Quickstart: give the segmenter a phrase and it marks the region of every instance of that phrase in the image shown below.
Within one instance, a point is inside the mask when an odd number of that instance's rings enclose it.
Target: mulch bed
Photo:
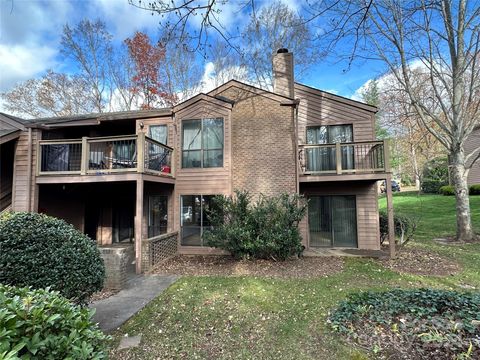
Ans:
[[[444,276],[453,275],[459,272],[461,269],[460,265],[452,260],[444,257],[433,252],[425,250],[409,247],[405,247],[399,251],[396,258],[392,260],[387,258],[378,260],[386,267],[397,272],[417,275],[438,276]]]
[[[251,276],[281,278],[310,278],[323,277],[335,274],[341,272],[344,264],[343,259],[335,257],[308,257],[288,260],[283,262],[277,262],[265,260],[236,260],[229,256],[176,256],[155,267],[151,272],[157,274],[180,275],[207,276]]]

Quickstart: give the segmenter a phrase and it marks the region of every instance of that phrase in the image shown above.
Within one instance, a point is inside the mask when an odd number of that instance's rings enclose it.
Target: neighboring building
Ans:
[[[205,213],[213,196],[218,194],[231,195],[235,189],[246,189],[254,195],[262,194],[299,193],[309,197],[309,212],[301,226],[304,245],[308,249],[320,247],[340,247],[379,250],[380,244],[376,181],[390,179],[388,150],[383,141],[375,141],[374,126],[376,108],[294,82],[293,71],[293,55],[282,48],[274,57],[274,90],[270,92],[233,80],[206,94],[200,94],[172,108],[38,119],[20,134],[15,159],[13,198],[13,210],[42,212],[65,219],[101,244],[135,242],[137,266],[138,271],[155,261],[155,245],[149,239],[175,239],[173,250],[183,254],[203,254],[220,252],[204,246],[201,233],[209,226]]]
[[[480,126],[477,126],[474,130],[469,136],[465,144],[465,151],[467,154],[472,152],[476,149],[480,149]],[[480,184],[480,158],[473,165],[469,172],[468,177],[468,185]]]

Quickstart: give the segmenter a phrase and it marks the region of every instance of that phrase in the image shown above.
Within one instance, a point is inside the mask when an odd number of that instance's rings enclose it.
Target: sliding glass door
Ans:
[[[355,196],[311,196],[309,199],[308,212],[310,243],[310,247],[357,247],[357,232],[356,209],[356,200]]]

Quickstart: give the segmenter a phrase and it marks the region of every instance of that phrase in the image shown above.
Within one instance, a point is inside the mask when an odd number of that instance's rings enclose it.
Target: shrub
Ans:
[[[449,185],[447,185],[440,187],[439,192],[439,193],[445,196],[451,196],[455,195],[455,190],[453,186]]]
[[[60,296],[58,292],[47,290],[32,290],[28,288],[17,288],[0,284],[0,334],[2,340],[0,344],[0,358],[23,359],[102,359],[107,358],[107,340],[110,338],[103,334],[91,320],[92,314],[89,309],[71,304],[68,300]]]
[[[475,185],[471,185],[469,189],[469,194],[472,195],[480,195],[480,184],[473,184]]]
[[[424,193],[438,193],[439,189],[443,186],[448,185],[448,163],[447,158],[441,157],[430,160],[425,165],[423,171],[422,181],[421,188]]]
[[[329,320],[335,330],[347,335],[353,341],[377,350],[385,350],[391,354],[395,353],[399,358],[432,359],[449,359],[458,358],[470,354],[471,358],[480,358],[480,327],[475,323],[480,317],[480,293],[461,293],[452,291],[425,289],[412,289],[406,290],[396,289],[385,292],[362,292],[349,295],[330,316]]]
[[[401,244],[399,245],[404,245],[411,240],[412,240],[416,230],[417,225],[416,221],[412,218],[408,216],[401,214],[394,213],[394,218],[395,234],[397,238],[395,242]],[[386,212],[381,211],[379,214],[380,231],[381,245],[388,237],[388,216]]]
[[[102,289],[105,272],[104,264],[96,245],[92,240],[62,220],[36,213],[17,212],[4,214],[0,220],[0,283],[18,286],[30,286],[36,289],[49,287],[60,292],[63,296],[78,302],[85,301],[91,294]]]
[[[298,224],[306,213],[306,202],[299,196],[282,195],[277,197],[270,197],[260,196],[256,203],[252,203],[250,195],[245,191],[236,191],[234,197],[218,196],[214,198],[214,205],[207,215],[212,225],[212,229],[204,233],[204,238],[208,246],[220,248],[229,251],[235,258],[256,258],[280,260],[284,260],[294,255],[298,255],[302,251],[301,238],[298,228]]]

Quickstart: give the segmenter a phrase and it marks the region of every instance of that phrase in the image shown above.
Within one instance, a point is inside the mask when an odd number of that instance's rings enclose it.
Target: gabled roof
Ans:
[[[4,113],[0,113],[0,144],[4,143],[19,137],[21,132],[21,131],[25,129],[25,125],[29,121]]]
[[[262,89],[249,84],[244,83],[237,80],[232,79],[223,84],[207,93],[209,95],[218,98],[218,94],[219,94],[228,89],[234,87],[251,93],[257,95],[266,97],[279,102],[285,105],[291,105],[296,104],[296,101],[293,99],[273,92],[268,90]]]
[[[338,95],[318,89],[310,86],[295,82],[294,84],[295,88],[299,88],[312,94],[329,99],[365,110],[367,111],[376,113],[379,109],[377,107],[358,101]]]
[[[205,101],[213,104],[217,106],[221,106],[230,109],[232,108],[232,101],[221,97],[214,97],[210,95],[204,93],[200,93],[178,104],[173,107],[173,112],[178,112],[185,108],[194,104],[200,101]]]
[[[35,119],[33,123],[28,127],[44,127],[69,126],[94,125],[104,121],[111,121],[129,119],[141,119],[164,116],[168,116],[172,114],[172,108],[162,108],[164,109],[140,110],[125,111],[104,113],[95,113],[57,117],[51,117]]]

